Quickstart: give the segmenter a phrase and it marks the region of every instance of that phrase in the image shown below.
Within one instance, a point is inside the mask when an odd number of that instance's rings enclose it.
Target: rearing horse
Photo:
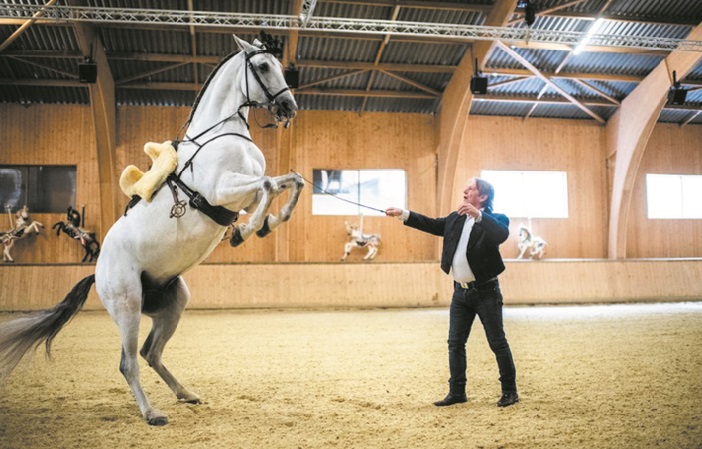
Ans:
[[[53,225],[51,229],[56,229],[56,235],[59,236],[62,231],[71,238],[76,240],[80,243],[84,250],[84,255],[81,262],[91,262],[97,259],[100,252],[100,245],[94,232],[87,231],[81,227],[81,214],[76,210],[69,206],[67,210],[67,222],[60,221]]]
[[[249,221],[235,226],[231,244],[238,245],[255,233],[264,236],[290,218],[305,183],[296,172],[276,177],[265,176],[265,157],[251,139],[247,123],[249,107],[268,107],[278,119],[290,120],[296,115],[297,104],[284,79],[281,63],[273,56],[270,44],[248,43],[234,36],[240,52],[223,60],[206,81],[191,111],[184,139],[178,146],[178,166],[166,185],[152,197],[151,202],[139,201],[113,225],[105,237],[95,273],[81,280],[55,308],[5,323],[0,327],[0,381],[8,376],[26,352],[45,341],[48,354],[54,336],[81,308],[93,283],[104,306],[121,331],[122,353],[119,368],[131,388],[144,419],[151,425],[165,425],[168,421],[166,414],[152,406],[140,384],[137,351],[172,390],[180,401],[199,403],[200,397],[183,386],[162,363],[163,348],[173,335],[191,294],[181,275],[203,261],[219,243],[239,210],[247,210]],[[138,350],[138,331],[142,313],[152,318],[152,328],[142,347]],[[287,189],[291,190],[289,198],[277,215],[269,215],[268,210],[274,198]],[[188,205],[177,199],[189,197]]]
[[[28,206],[24,205],[22,209],[18,210],[15,215],[16,219],[13,228],[6,232],[0,232],[0,242],[3,247],[3,262],[15,263],[11,255],[11,251],[14,245],[15,241],[32,234],[39,234],[41,228],[45,227],[42,223],[35,221],[30,218]],[[8,215],[10,212],[8,209]]]

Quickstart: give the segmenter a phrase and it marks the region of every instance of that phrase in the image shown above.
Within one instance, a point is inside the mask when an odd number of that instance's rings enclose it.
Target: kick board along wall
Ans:
[[[674,299],[688,299],[700,295],[691,288],[662,297],[654,285],[662,279],[688,284],[678,277],[699,274],[699,263],[685,260],[683,264],[655,263],[655,269],[627,262],[580,263],[581,259],[600,259],[606,256],[607,177],[602,128],[586,121],[540,120],[523,121],[509,118],[469,117],[467,145],[460,156],[456,174],[457,200],[466,178],[485,168],[561,169],[568,171],[571,217],[557,222],[535,221],[536,228],[549,242],[549,259],[546,263],[510,262],[502,281],[507,303]],[[446,305],[451,284],[436,266],[439,240],[407,228],[396,219],[365,217],[365,229],[383,234],[383,246],[375,263],[362,263],[358,252],[345,264],[339,263],[345,237],[343,220],[356,221],[357,217],[320,217],[311,215],[311,190],[308,185],[290,224],[265,239],[255,238],[236,250],[222,243],[204,265],[185,275],[196,297],[192,307],[291,306],[387,306]],[[409,207],[433,215],[436,202],[435,118],[427,115],[386,114],[302,111],[290,129],[264,130],[252,127],[253,136],[267,157],[269,174],[285,173],[294,168],[310,180],[313,168],[363,169],[368,168],[402,168],[407,170]],[[78,168],[78,207],[86,203],[87,217],[86,226],[104,235],[98,224],[97,162],[88,106],[31,106],[4,105],[0,107],[0,123],[8,144],[0,154],[1,164],[76,164]],[[77,263],[83,252],[74,241],[46,232],[34,241],[17,244],[16,259],[31,266],[0,267],[0,309],[11,310],[52,306],[82,274],[91,272],[93,267],[49,266],[44,264]],[[187,116],[188,108],[118,107],[117,176],[127,163],[147,168],[149,160],[142,150],[144,142],[172,139]],[[699,127],[678,128],[658,124],[651,142],[661,155],[673,147],[693,147],[700,142]],[[702,254],[700,236],[694,234],[688,239],[674,239],[666,254],[675,257],[697,257]],[[661,240],[642,226],[636,237],[640,254],[654,258]],[[690,160],[665,159],[665,166],[647,150],[642,165],[682,173]],[[506,259],[517,256],[515,218],[511,238],[501,248]],[[571,279],[576,283],[545,289],[540,280]],[[48,225],[66,218],[60,214],[34,217]],[[46,296],[45,283],[56,288],[58,297]],[[675,227],[678,220],[663,225]],[[603,282],[602,273],[612,279]],[[635,203],[644,201],[635,195]]]

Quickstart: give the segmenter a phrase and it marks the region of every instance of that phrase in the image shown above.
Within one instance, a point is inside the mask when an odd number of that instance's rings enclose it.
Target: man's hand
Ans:
[[[385,214],[388,216],[393,217],[397,217],[401,215],[403,211],[404,210],[397,208],[393,207],[389,207],[391,208],[386,209]]]
[[[460,215],[467,215],[472,216],[476,220],[480,216],[480,212],[475,206],[465,201],[458,206],[457,213]]]

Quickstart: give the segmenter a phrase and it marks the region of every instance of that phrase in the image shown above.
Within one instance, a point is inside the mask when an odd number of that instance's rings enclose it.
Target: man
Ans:
[[[435,406],[446,406],[467,402],[466,391],[466,345],[475,316],[479,317],[483,325],[490,348],[494,352],[499,369],[502,395],[496,406],[503,407],[513,405],[519,401],[516,384],[516,373],[511,352],[503,327],[502,311],[503,301],[497,277],[505,268],[498,247],[509,235],[509,219],[504,215],[491,212],[495,189],[487,182],[479,178],[472,178],[464,191],[464,199],[456,211],[443,218],[430,218],[418,213],[392,207],[386,210],[386,215],[400,218],[406,225],[444,238],[441,265],[443,271],[454,276],[454,291],[450,307],[450,316],[448,345],[450,374],[448,395],[442,400],[435,402]]]

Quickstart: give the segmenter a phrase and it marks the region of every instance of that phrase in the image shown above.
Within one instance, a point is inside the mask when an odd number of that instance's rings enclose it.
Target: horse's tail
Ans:
[[[58,333],[84,305],[91,287],[95,280],[94,274],[79,281],[66,296],[64,300],[51,309],[34,312],[22,317],[0,324],[0,385],[4,382],[21,360],[25,354],[34,348],[35,349],[44,342],[46,347],[46,354],[50,358],[51,343]]]

